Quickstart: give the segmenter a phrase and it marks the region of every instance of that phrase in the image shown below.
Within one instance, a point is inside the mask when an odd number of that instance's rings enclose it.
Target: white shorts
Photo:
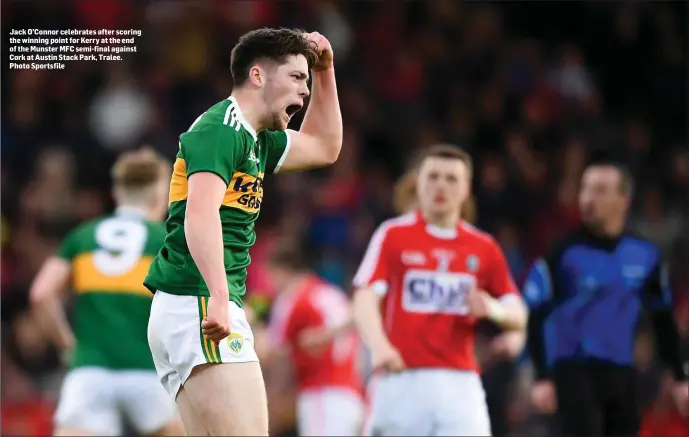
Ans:
[[[491,436],[490,422],[483,387],[479,376],[473,372],[444,369],[411,369],[400,373],[374,377],[369,386],[371,406],[364,430],[364,435],[371,436]]]
[[[362,430],[364,414],[364,405],[363,400],[359,394],[351,390],[335,387],[326,387],[317,389],[311,389],[300,392],[297,396],[297,423],[300,436],[360,436]]]
[[[234,303],[230,301],[231,334],[218,345],[204,338],[201,329],[201,321],[205,316],[208,297],[176,295],[158,291],[153,298],[148,327],[148,339],[157,372],[163,386],[174,400],[180,388],[190,375],[194,367],[208,363],[230,363],[259,361],[253,345],[253,335],[243,310]]]
[[[134,370],[112,370],[95,367],[82,367],[69,371],[64,380],[55,416],[55,428],[77,428],[99,435],[117,436],[123,433],[123,418],[127,420],[136,430],[141,435],[154,433],[170,422],[178,417],[176,407],[164,391],[154,371]]]

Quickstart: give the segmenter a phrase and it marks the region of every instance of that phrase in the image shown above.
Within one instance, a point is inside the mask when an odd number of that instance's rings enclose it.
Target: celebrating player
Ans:
[[[474,325],[478,319],[488,319],[506,330],[524,331],[527,318],[526,309],[514,284],[501,250],[493,239],[460,219],[461,204],[469,197],[472,167],[470,157],[458,148],[446,144],[428,148],[417,167],[416,198],[420,209],[384,222],[375,232],[355,278],[354,317],[363,339],[370,349],[374,369],[377,373],[370,385],[371,411],[365,429],[366,435],[490,435],[490,424],[474,351]]]
[[[165,232],[161,221],[165,213],[167,190],[168,164],[150,150],[125,153],[113,167],[114,195],[118,208],[114,214],[85,224],[72,231],[62,244],[57,254],[47,260],[38,274],[31,289],[31,300],[39,321],[58,347],[71,357],[71,368],[64,382],[56,415],[56,435],[122,435],[122,413],[141,435],[180,435],[185,431],[177,416],[174,403],[168,397],[158,381],[147,339],[147,328],[152,295],[141,283],[152,259],[162,246]],[[69,283],[76,293],[74,332],[67,321],[59,299],[59,292]]]
[[[263,362],[281,358],[284,352],[289,352],[295,367],[298,387],[297,402],[297,423],[300,436],[360,436],[363,416],[362,382],[358,367],[359,340],[352,327],[349,303],[343,291],[336,288],[306,270],[299,254],[291,250],[279,250],[271,259],[269,270],[274,282],[280,285],[281,291],[272,308],[270,324],[268,328],[269,344],[260,355]]]
[[[287,29],[260,29],[244,34],[232,51],[230,66],[235,86],[229,98],[216,104],[199,116],[186,133],[181,135],[172,179],[165,245],[152,263],[145,284],[155,294],[149,324],[149,341],[160,379],[171,396],[175,397],[188,433],[192,435],[268,435],[266,394],[262,374],[253,345],[253,336],[242,307],[249,251],[255,240],[254,224],[262,203],[264,174],[330,165],[337,159],[342,141],[342,123],[336,89],[332,50],[326,38],[319,34]],[[309,93],[308,80],[311,71],[313,83],[310,104],[299,131],[285,130],[290,119],[302,106]]]

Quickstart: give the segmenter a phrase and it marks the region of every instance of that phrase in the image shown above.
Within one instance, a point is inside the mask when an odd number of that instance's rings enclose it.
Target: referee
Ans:
[[[630,204],[633,183],[629,172],[621,166],[610,162],[600,162],[587,167],[583,175],[579,199],[583,228],[565,238],[532,266],[524,287],[524,295],[531,312],[528,330],[529,349],[536,372],[536,381],[532,390],[533,403],[544,413],[559,412],[563,435],[572,436],[595,435],[638,435],[639,414],[635,397],[634,349],[636,329],[644,309],[648,311],[655,334],[657,350],[661,358],[673,371],[676,382],[674,394],[681,412],[686,413],[689,400],[686,367],[681,361],[679,349],[679,335],[673,318],[667,268],[662,264],[660,251],[653,243],[624,231],[626,216]]]

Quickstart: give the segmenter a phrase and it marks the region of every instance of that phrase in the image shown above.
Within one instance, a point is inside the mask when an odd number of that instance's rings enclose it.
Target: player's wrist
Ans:
[[[500,302],[493,298],[489,298],[487,301],[487,318],[495,323],[501,323],[505,320],[507,312],[504,306]]]

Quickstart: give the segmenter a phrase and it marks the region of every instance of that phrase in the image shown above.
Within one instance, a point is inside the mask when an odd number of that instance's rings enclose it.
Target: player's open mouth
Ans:
[[[285,111],[289,118],[290,117],[291,118],[294,114],[300,110],[302,106],[301,104],[294,104],[288,106]]]

